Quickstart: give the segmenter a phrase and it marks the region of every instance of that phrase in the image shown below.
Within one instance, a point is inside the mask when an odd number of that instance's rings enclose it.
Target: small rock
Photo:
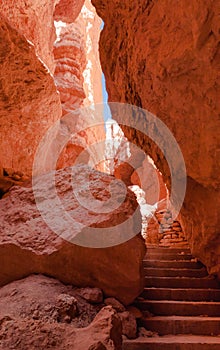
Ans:
[[[113,298],[106,298],[104,301],[105,305],[109,305],[113,307],[117,312],[124,312],[126,310],[123,304],[120,303],[117,299]]]
[[[141,337],[149,337],[147,338],[152,337],[156,337],[159,335],[155,332],[153,332],[148,330],[143,327],[140,327],[138,330],[138,336]]]
[[[61,322],[70,323],[72,319],[76,317],[78,313],[77,301],[76,298],[67,294],[62,294],[60,295],[59,295],[56,306],[58,314],[58,322]]]
[[[136,319],[142,318],[143,316],[142,312],[137,308],[134,306],[128,306],[127,309],[127,311],[131,313]]]
[[[79,291],[79,295],[85,299],[87,301],[92,304],[98,304],[103,302],[103,293],[101,289],[97,288],[81,288]]]
[[[135,339],[137,335],[137,326],[136,319],[133,314],[127,311],[123,312],[118,314],[121,320],[122,326],[122,334],[126,336],[130,339]]]

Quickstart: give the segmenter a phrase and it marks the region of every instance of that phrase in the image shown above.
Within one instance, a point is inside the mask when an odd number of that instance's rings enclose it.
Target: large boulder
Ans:
[[[20,279],[33,273],[39,273],[54,277],[63,282],[82,287],[97,287],[103,290],[105,295],[115,297],[125,304],[130,304],[143,289],[143,279],[142,260],[145,254],[145,247],[143,239],[139,234],[141,226],[141,218],[134,194],[113,177],[93,170],[85,165],[79,165],[72,168],[57,171],[55,178],[57,193],[53,192],[53,185],[51,181],[51,173],[35,178],[34,193],[31,187],[22,188],[14,186],[10,191],[8,196],[0,201],[0,262],[1,266],[0,277],[0,284],[4,285],[16,279]]]

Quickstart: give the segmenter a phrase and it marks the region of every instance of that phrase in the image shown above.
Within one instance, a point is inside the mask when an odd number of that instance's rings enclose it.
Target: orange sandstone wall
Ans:
[[[210,271],[216,273],[220,271],[220,242],[218,210],[220,206],[219,199],[219,161],[218,144],[219,136],[220,88],[219,84],[220,38],[219,1],[209,0],[188,1],[164,0],[159,1],[131,0],[106,2],[102,0],[92,0],[99,14],[105,22],[105,26],[101,36],[100,47],[101,62],[106,78],[110,101],[127,102],[145,108],[159,117],[171,130],[183,152],[187,170],[187,192],[181,213],[183,229],[186,233],[193,253],[207,265]],[[133,140],[151,156],[162,173],[169,188],[170,180],[167,165],[162,155],[152,142],[136,132],[128,128],[123,128],[128,139]]]
[[[87,32],[85,26],[90,24],[86,18],[76,19],[82,8],[84,1],[71,1],[67,4],[66,0],[35,1],[31,0],[7,1],[0,0],[0,17],[1,22],[0,33],[1,37],[0,46],[0,126],[1,130],[0,137],[0,177],[5,169],[7,174],[17,174],[21,177],[31,176],[33,161],[40,141],[50,127],[66,113],[71,112],[83,105],[95,88],[99,96],[94,102],[101,102],[101,70],[97,55],[91,50],[90,57],[87,57]],[[99,130],[85,131],[80,144],[76,146],[71,142],[62,153],[58,168],[73,164],[78,155],[87,145],[105,137],[103,124]],[[91,4],[87,0],[87,5],[92,13],[95,25],[90,31],[97,49],[99,35],[97,31],[100,20]],[[92,71],[94,75],[92,78],[91,91],[87,89],[84,73],[86,66],[92,55],[93,63]],[[54,20],[63,22],[64,26],[60,32],[60,36],[54,45],[56,34]],[[77,124],[86,128],[87,123],[78,116],[71,126],[73,132],[77,129]],[[103,121],[103,116],[101,112],[99,122]],[[57,129],[53,134],[57,135]]]

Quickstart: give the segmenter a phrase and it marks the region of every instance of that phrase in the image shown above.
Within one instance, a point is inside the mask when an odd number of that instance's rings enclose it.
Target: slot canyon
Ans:
[[[67,0],[0,0],[0,267],[0,350],[29,350],[46,349],[69,350],[220,350],[220,237],[219,202],[220,40],[220,0]]]

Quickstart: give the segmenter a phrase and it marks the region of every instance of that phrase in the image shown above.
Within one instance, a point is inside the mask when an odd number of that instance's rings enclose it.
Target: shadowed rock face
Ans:
[[[129,240],[129,231],[133,233],[136,228],[141,226],[141,219],[134,194],[128,189],[125,199],[121,202],[124,193],[120,183],[111,176],[98,172],[82,165],[74,168],[66,168],[56,172],[56,183],[57,197],[63,205],[64,212],[58,206],[52,188],[51,180],[45,175],[38,178],[35,186],[36,194],[35,199],[32,189],[28,188],[13,187],[9,195],[0,201],[0,262],[1,266],[0,279],[0,284],[4,285],[16,279],[20,279],[33,273],[42,273],[56,278],[63,282],[83,287],[91,286],[101,288],[106,296],[112,296],[127,304],[131,303],[141,292],[144,284],[142,262],[145,252],[145,242],[139,234]],[[103,237],[103,247],[108,240],[118,237],[119,241],[121,236],[128,238],[127,242],[114,246],[105,248],[89,248],[93,235],[92,228],[98,228],[99,235],[106,232],[105,228],[109,228],[107,236]],[[89,236],[82,247],[69,242],[76,234],[84,236],[86,228],[89,229]],[[53,230],[49,228],[41,215],[43,204],[44,214]],[[35,203],[36,198],[41,207],[41,214]],[[125,223],[124,228],[118,227],[120,223]],[[59,226],[61,231],[53,233]],[[81,224],[85,227],[77,228]],[[63,217],[65,211],[67,217]],[[77,224],[73,223],[74,219]]]
[[[110,101],[125,102],[136,105],[148,110],[156,115],[167,125],[175,137],[182,151],[186,165],[188,178],[187,191],[181,214],[183,227],[187,235],[193,254],[203,261],[208,267],[210,272],[218,273],[220,269],[220,244],[218,210],[220,205],[219,200],[219,167],[217,153],[219,134],[219,116],[220,106],[218,97],[220,93],[218,73],[220,56],[219,43],[219,4],[215,1],[179,2],[166,0],[157,2],[140,0],[136,1],[127,0],[122,2],[115,0],[107,3],[102,0],[93,0],[99,15],[103,18],[105,25],[101,36],[100,49],[101,61],[106,80]],[[169,189],[170,185],[169,172],[164,158],[161,153],[151,141],[130,128],[122,127],[127,138],[141,147],[151,156],[162,173]]]

